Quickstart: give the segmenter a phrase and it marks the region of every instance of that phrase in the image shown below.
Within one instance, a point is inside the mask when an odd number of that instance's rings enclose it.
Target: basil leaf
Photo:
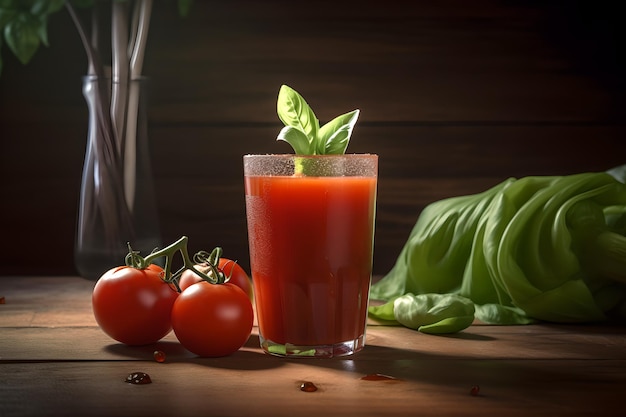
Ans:
[[[307,136],[310,142],[315,141],[319,128],[319,122],[313,111],[301,95],[289,87],[283,84],[279,92],[277,104],[277,113],[282,122],[287,126],[291,126],[299,129]]]
[[[286,126],[282,128],[278,135],[277,140],[281,140],[285,141],[291,145],[294,150],[296,154],[305,155],[310,153],[311,143],[304,132],[299,129],[299,128],[291,126]]]
[[[317,153],[322,154],[344,154],[348,145],[353,129],[357,121],[360,112],[358,109],[339,116],[322,126],[319,131],[317,141]]]
[[[278,94],[277,109],[278,116],[285,126],[293,129],[282,129],[277,139],[286,141],[291,144],[297,154],[316,155],[345,154],[351,135],[360,113],[358,109],[335,118],[320,128],[319,121],[310,107],[301,95],[287,85],[282,85]]]
[[[458,332],[470,326],[474,318],[475,310],[474,304],[470,299],[454,294],[441,294],[433,293],[413,295],[411,292],[394,299],[394,315],[396,320],[406,327],[418,330],[425,333],[451,333]]]

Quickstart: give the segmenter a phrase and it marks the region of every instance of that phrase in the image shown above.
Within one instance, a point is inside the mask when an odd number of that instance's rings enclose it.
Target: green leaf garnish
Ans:
[[[317,145],[323,147],[317,149],[317,154],[344,154],[347,147],[355,124],[358,118],[360,112],[358,109],[339,116],[322,126],[319,131]]]
[[[319,122],[313,111],[303,97],[294,90],[284,84],[279,91],[277,106],[278,116],[285,125],[293,127],[303,132],[311,143],[316,136],[319,129]]]
[[[287,141],[298,155],[311,155],[344,154],[347,148],[351,135],[360,113],[358,109],[335,118],[320,128],[319,121],[313,111],[303,97],[290,87],[283,85],[279,92],[277,103],[277,112],[280,119],[286,126],[278,133],[277,140]]]
[[[306,134],[301,130],[295,127],[291,126],[285,126],[278,134],[277,140],[283,140],[289,143],[293,148],[295,150],[296,154],[303,155],[309,154],[311,148],[311,144]]]

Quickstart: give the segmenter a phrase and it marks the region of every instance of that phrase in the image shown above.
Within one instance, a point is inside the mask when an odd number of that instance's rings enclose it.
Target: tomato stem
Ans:
[[[223,251],[221,247],[215,247],[211,253],[207,253],[206,251],[200,251],[195,254],[193,258],[195,264],[199,264],[206,268],[209,268],[209,274],[216,280],[209,282],[220,284],[224,283],[228,281],[230,277],[226,277],[218,268],[220,259],[222,255]],[[198,272],[194,266],[193,268],[189,268],[196,272]],[[201,274],[198,275],[202,276]]]
[[[186,269],[190,269],[204,280],[214,284],[218,284],[223,283],[227,280],[224,275],[218,268],[219,260],[222,254],[222,248],[217,247],[210,253],[203,251],[196,253],[192,260],[189,255],[187,248],[188,237],[183,235],[180,239],[164,248],[155,250],[144,258],[140,255],[138,251],[134,251],[128,242],[129,252],[126,257],[126,265],[132,267],[139,269],[144,269],[151,264],[153,260],[161,257],[165,257],[164,275],[162,278],[165,282],[174,284],[179,292],[181,291],[178,282],[179,278]],[[172,261],[177,252],[181,255],[184,265],[172,274]],[[205,273],[194,267],[198,263],[204,264],[210,269]]]

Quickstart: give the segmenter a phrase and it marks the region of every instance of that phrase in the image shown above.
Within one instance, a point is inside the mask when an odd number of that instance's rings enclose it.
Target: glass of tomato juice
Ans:
[[[282,155],[244,155],[244,175],[251,272],[254,289],[261,347],[269,354],[292,357],[332,357],[352,354],[362,349],[365,343],[365,333],[372,269],[378,169],[378,156],[373,154],[326,155],[308,156],[286,154]]]

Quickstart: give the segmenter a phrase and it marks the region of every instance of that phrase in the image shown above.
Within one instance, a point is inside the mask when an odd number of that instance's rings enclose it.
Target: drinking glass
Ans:
[[[372,271],[378,168],[378,156],[370,154],[328,155],[305,156],[287,154],[283,155],[244,155],[244,174],[251,273],[253,281],[261,347],[269,354],[292,357],[332,357],[352,354],[362,349],[365,343],[368,300]]]

